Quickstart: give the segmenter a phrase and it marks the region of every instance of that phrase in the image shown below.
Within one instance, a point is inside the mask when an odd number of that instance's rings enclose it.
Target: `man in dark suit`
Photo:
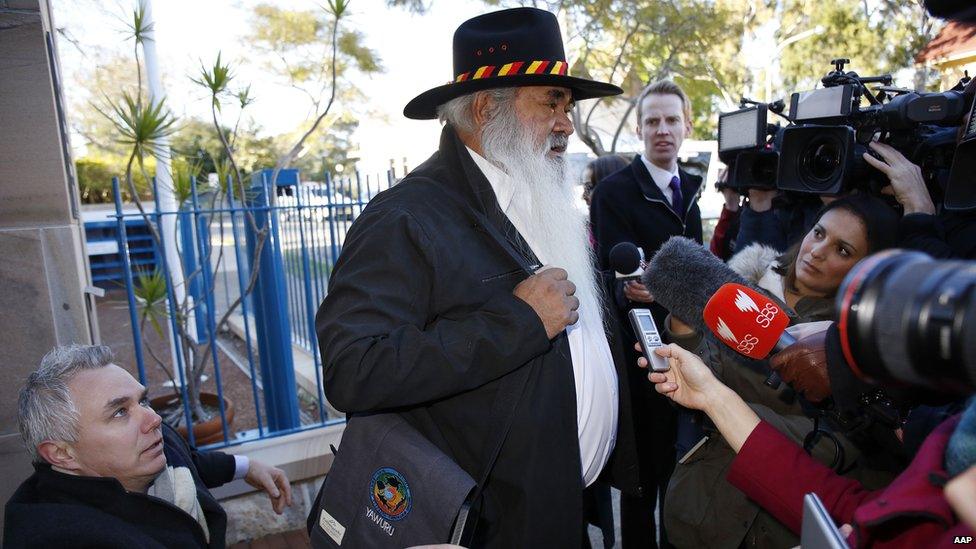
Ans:
[[[679,169],[677,161],[678,152],[684,139],[691,131],[690,103],[682,88],[667,80],[650,84],[642,91],[637,102],[637,134],[645,144],[643,154],[636,156],[630,165],[610,175],[597,185],[592,197],[590,214],[601,269],[609,269],[609,252],[619,242],[630,242],[641,248],[648,260],[666,240],[675,235],[683,235],[702,242],[701,214],[696,202],[702,180]],[[624,547],[655,547],[654,509],[657,500],[663,504],[664,495],[675,460],[675,412],[666,400],[657,394],[640,371],[630,368],[629,373],[641,471],[641,495],[635,497],[621,494],[621,536]],[[646,307],[650,309],[660,331],[664,332],[667,313],[640,282],[617,283],[614,294],[620,322],[626,323],[627,310],[636,307]],[[627,364],[635,363],[637,356],[633,349],[634,338],[628,330]],[[662,543],[667,538],[662,528]]]
[[[605,310],[590,253],[585,215],[574,208],[575,189],[566,183],[564,153],[573,128],[569,114],[576,100],[619,94],[616,86],[569,76],[555,15],[531,7],[489,13],[464,22],[454,35],[454,73],[451,83],[425,92],[405,106],[406,117],[445,121],[438,152],[389,190],[375,197],[350,229],[316,319],[327,397],[339,409],[353,414],[395,410],[477,480],[495,443],[491,418],[507,381],[526,375],[508,433],[475,511],[473,547],[579,547],[583,541],[583,490],[608,470],[619,487],[636,485],[636,466],[626,381],[604,329]]]
[[[104,346],[71,345],[54,349],[43,358],[40,368],[30,375],[19,396],[19,428],[34,461],[35,473],[24,481],[5,506],[4,545],[9,548],[38,547],[204,547],[221,548],[225,546],[226,514],[208,490],[240,477],[268,493],[277,514],[291,503],[290,485],[284,471],[245,457],[194,450],[150,408],[146,388],[113,362],[112,350]]]

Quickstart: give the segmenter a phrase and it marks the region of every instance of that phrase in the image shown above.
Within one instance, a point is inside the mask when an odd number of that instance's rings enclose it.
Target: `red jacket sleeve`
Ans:
[[[727,476],[727,480],[796,533],[800,534],[803,509],[803,498],[807,493],[815,492],[838,524],[852,523],[856,507],[875,496],[876,492],[868,491],[856,481],[841,476],[807,455],[803,449],[766,422],[760,422],[750,435],[734,460]]]
[[[724,261],[727,261],[732,255],[731,245],[734,241],[738,231],[738,225],[739,215],[738,211],[734,212],[723,206],[721,213],[710,241],[710,249],[712,253]]]

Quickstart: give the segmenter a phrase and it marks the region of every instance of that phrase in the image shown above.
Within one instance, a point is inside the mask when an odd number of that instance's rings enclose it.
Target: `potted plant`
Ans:
[[[207,310],[208,336],[204,338],[195,328],[202,306],[213,308],[214,283],[206,265],[215,272],[224,259],[222,246],[209,246],[209,232],[224,230],[223,216],[230,198],[239,204],[247,195],[243,176],[234,154],[237,124],[231,132],[221,125],[219,113],[224,100],[233,99],[242,113],[253,100],[247,87],[232,92],[233,72],[218,54],[212,66],[202,66],[194,81],[210,94],[213,129],[221,145],[224,163],[211,154],[219,173],[215,184],[196,185],[200,164],[176,160],[173,165],[173,194],[181,207],[192,199],[206,203],[191,215],[177,214],[183,225],[192,224],[197,231],[206,233],[194,262],[187,258],[185,248],[177,264],[147,272],[137,272],[132,286],[142,340],[136,343],[165,374],[174,393],[154,399],[153,405],[169,424],[188,437],[188,424],[192,423],[193,440],[199,444],[222,440],[234,416],[234,403],[202,391],[205,374],[216,359],[215,339],[255,286],[259,270],[252,268],[239,296],[216,319],[214,310]],[[147,39],[145,8],[141,3],[134,11],[129,31],[135,42],[136,89],[123,91],[117,99],[106,98],[106,106],[98,110],[112,122],[118,134],[117,141],[127,148],[127,160],[123,183],[146,225],[158,251],[163,251],[163,241],[176,242],[177,232],[161,235],[164,225],[160,216],[148,211],[136,187],[136,180],[152,181],[147,164],[166,147],[166,138],[175,131],[176,120],[163,98],[146,99],[142,84],[143,69],[138,47]],[[348,5],[348,0],[328,0],[328,10],[332,17],[332,94],[324,108],[319,111],[311,126],[279,160],[274,169],[271,181],[299,155],[307,138],[314,133],[328,113],[335,97],[338,24]],[[267,223],[258,223],[250,211],[244,210],[244,222],[254,238],[253,255],[248,259],[253,266],[269,234]],[[147,341],[148,328],[165,341],[168,325],[172,347],[164,352]],[[207,212],[203,224],[198,225],[200,211]],[[196,292],[185,291],[194,285],[202,287]]]

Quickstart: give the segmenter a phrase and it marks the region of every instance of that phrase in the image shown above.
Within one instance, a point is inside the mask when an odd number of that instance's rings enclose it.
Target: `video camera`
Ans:
[[[778,139],[781,135],[782,127],[767,123],[768,110],[781,115],[786,106],[782,101],[766,104],[743,99],[741,109],[733,112],[724,113],[719,116],[719,157],[728,167],[727,185],[741,192],[750,188],[771,190],[776,188],[779,153]]]
[[[784,103],[757,104],[719,116],[719,157],[731,167],[730,185],[742,191],[750,188],[775,189],[810,194],[839,194],[855,187],[877,193],[888,184],[886,176],[866,163],[862,157],[873,138],[889,144],[921,168],[931,195],[940,202],[945,195],[947,208],[976,209],[976,186],[967,181],[976,168],[976,155],[956,154],[957,128],[963,121],[968,105],[962,90],[966,79],[951,90],[939,93],[920,93],[893,87],[891,75],[863,77],[852,71],[844,72],[848,59],[832,60],[835,68],[822,79],[823,88],[791,94],[787,127],[768,125],[767,116],[770,111],[783,117]],[[972,144],[966,149],[976,151],[976,130],[975,126],[969,134]],[[871,84],[881,85],[874,91],[867,88]],[[953,166],[954,157],[959,159],[959,167]],[[950,177],[950,169],[959,176]]]

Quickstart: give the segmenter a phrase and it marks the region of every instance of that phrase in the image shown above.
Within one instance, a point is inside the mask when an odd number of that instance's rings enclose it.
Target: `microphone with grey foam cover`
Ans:
[[[657,302],[667,309],[675,317],[702,333],[707,333],[711,331],[704,321],[703,312],[710,298],[727,282],[753,287],[750,283],[696,241],[683,236],[673,236],[659,248],[644,271],[642,282]],[[781,383],[778,374],[774,372],[766,379],[766,384],[775,388]]]
[[[734,271],[700,244],[691,239],[680,236],[673,236],[659,248],[644,271],[642,281],[657,302],[667,309],[671,314],[700,332],[707,330],[703,317],[703,312],[709,299],[726,283],[735,283],[751,286],[743,277]]]

